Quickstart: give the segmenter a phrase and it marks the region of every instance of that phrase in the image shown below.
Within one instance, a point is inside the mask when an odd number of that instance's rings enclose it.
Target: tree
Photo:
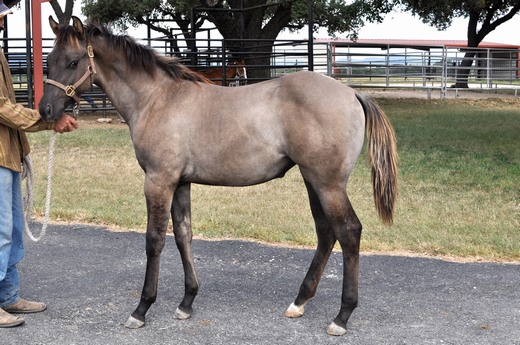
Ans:
[[[191,8],[196,1],[190,0],[177,1],[165,0],[120,0],[116,1],[110,0],[83,0],[83,13],[92,20],[105,23],[111,23],[124,31],[129,25],[134,26],[143,25],[170,38],[174,51],[179,52],[176,38],[173,34],[172,23],[175,23],[180,29],[189,49],[195,50],[195,43],[192,39],[191,30]],[[194,21],[196,30],[200,29],[206,20],[206,16],[198,15]]]
[[[61,6],[58,2],[58,0],[50,0],[49,2],[55,13],[57,17],[59,23],[69,23],[73,13],[74,0],[66,0],[65,7],[64,11]]]
[[[455,0],[444,1],[438,0],[402,0],[405,9],[421,17],[423,22],[431,25],[441,30],[443,30],[450,26],[453,19],[459,17],[468,18],[468,25],[467,34],[468,48],[461,63],[459,71],[457,71],[457,80],[453,87],[464,88],[468,88],[468,76],[476,55],[476,51],[471,49],[477,47],[489,33],[493,31],[500,25],[513,18],[520,10],[520,0],[473,0],[469,1]]]
[[[280,32],[284,29],[295,30],[302,29],[307,23],[309,3],[313,4],[315,31],[320,27],[326,27],[331,34],[348,32],[349,37],[355,38],[358,29],[363,26],[364,20],[373,21],[381,21],[383,15],[391,10],[390,2],[385,0],[355,1],[327,0],[315,1],[297,0],[134,0],[83,0],[83,11],[89,18],[104,22],[114,22],[123,27],[130,25],[143,24],[154,30],[171,36],[171,21],[180,27],[186,41],[190,42],[191,35],[190,24],[192,17],[196,28],[200,28],[205,21],[213,23],[225,40],[229,40],[227,47],[233,52],[245,53],[249,65],[269,65],[272,47]],[[248,74],[258,78],[267,77],[265,70],[258,70]]]

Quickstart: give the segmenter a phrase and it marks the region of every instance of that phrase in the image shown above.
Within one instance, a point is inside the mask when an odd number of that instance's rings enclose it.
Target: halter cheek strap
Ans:
[[[89,77],[92,85],[93,83],[93,75],[97,74],[94,62],[94,54],[92,46],[88,44],[87,49],[87,55],[89,59],[89,64],[87,70],[79,80],[75,84],[65,86],[65,85],[61,83],[51,79],[47,79],[45,83],[53,85],[65,91],[65,94],[69,97],[73,98],[76,102],[76,104],[79,108],[80,98],[76,93],[76,89]]]

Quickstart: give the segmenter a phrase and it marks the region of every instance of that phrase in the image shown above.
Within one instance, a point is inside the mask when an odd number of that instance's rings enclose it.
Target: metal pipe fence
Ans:
[[[520,89],[519,49],[471,48],[474,60],[470,67],[464,65],[467,48],[457,47],[387,48],[383,50],[379,47],[361,48],[351,46],[339,47],[329,43],[314,43],[312,64],[314,71],[330,76],[355,88],[389,88],[438,90],[442,99],[448,91],[460,89],[451,87],[464,78],[469,89],[485,92],[512,92],[517,97]],[[236,68],[228,65],[233,61],[240,58],[244,59],[247,72],[247,79],[222,80],[232,86],[244,85],[282,76],[297,71],[309,69],[309,52],[307,40],[229,40],[210,38],[208,33],[208,38],[185,41],[173,36],[138,40],[161,54],[178,58],[180,62],[188,66],[202,70],[221,68],[223,77],[228,68]],[[17,101],[26,104],[31,102],[27,79],[28,72],[25,39],[9,39],[7,57],[12,73]],[[104,93],[98,87],[94,87],[83,95],[80,108],[89,111],[102,112],[113,111],[114,107]],[[52,48],[53,39],[44,39],[44,75],[46,75],[46,56]]]
[[[506,91],[513,93],[517,96],[520,89],[519,49],[482,48],[471,48],[473,63],[469,64],[466,55],[468,48],[464,47],[430,47],[422,49],[402,48],[389,48],[382,51],[380,49],[347,47],[340,49],[327,43],[327,74],[356,88],[407,88],[439,90],[443,98],[449,90],[465,89],[491,92]],[[459,86],[466,83],[465,87]]]

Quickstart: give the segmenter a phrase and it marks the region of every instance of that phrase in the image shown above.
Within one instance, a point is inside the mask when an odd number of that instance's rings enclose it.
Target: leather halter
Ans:
[[[247,79],[247,73],[246,68],[243,64],[242,66],[237,66],[236,69],[236,77],[243,79]],[[239,71],[242,70],[242,73]]]
[[[87,70],[79,80],[75,84],[65,86],[65,85],[61,83],[51,79],[47,79],[45,83],[53,85],[63,90],[67,96],[73,98],[76,102],[76,106],[79,107],[80,99],[76,93],[76,89],[88,78],[90,78],[91,86],[93,83],[93,76],[97,73],[94,62],[94,54],[92,46],[88,44],[87,49],[87,55],[89,59],[89,64]]]

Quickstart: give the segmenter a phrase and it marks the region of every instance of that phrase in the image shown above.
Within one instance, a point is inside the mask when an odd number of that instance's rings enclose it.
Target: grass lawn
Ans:
[[[379,99],[378,102],[389,116],[396,130],[400,158],[399,197],[394,226],[384,226],[377,217],[373,204],[367,153],[363,152],[347,189],[355,209],[364,227],[362,251],[409,253],[480,260],[520,261],[520,99],[456,100]],[[102,224],[119,228],[143,231],[146,221],[145,204],[142,189],[143,175],[135,159],[127,127],[113,124],[95,125],[84,119],[79,130],[69,134],[59,135],[56,150],[52,207],[52,220]],[[297,168],[292,169],[285,178],[257,186],[243,188],[192,186],[193,226],[195,235],[213,238],[231,237],[253,239],[276,243],[313,246],[316,240],[305,189]],[[36,178],[35,212],[42,216],[46,184],[46,158],[50,132],[30,134]]]

